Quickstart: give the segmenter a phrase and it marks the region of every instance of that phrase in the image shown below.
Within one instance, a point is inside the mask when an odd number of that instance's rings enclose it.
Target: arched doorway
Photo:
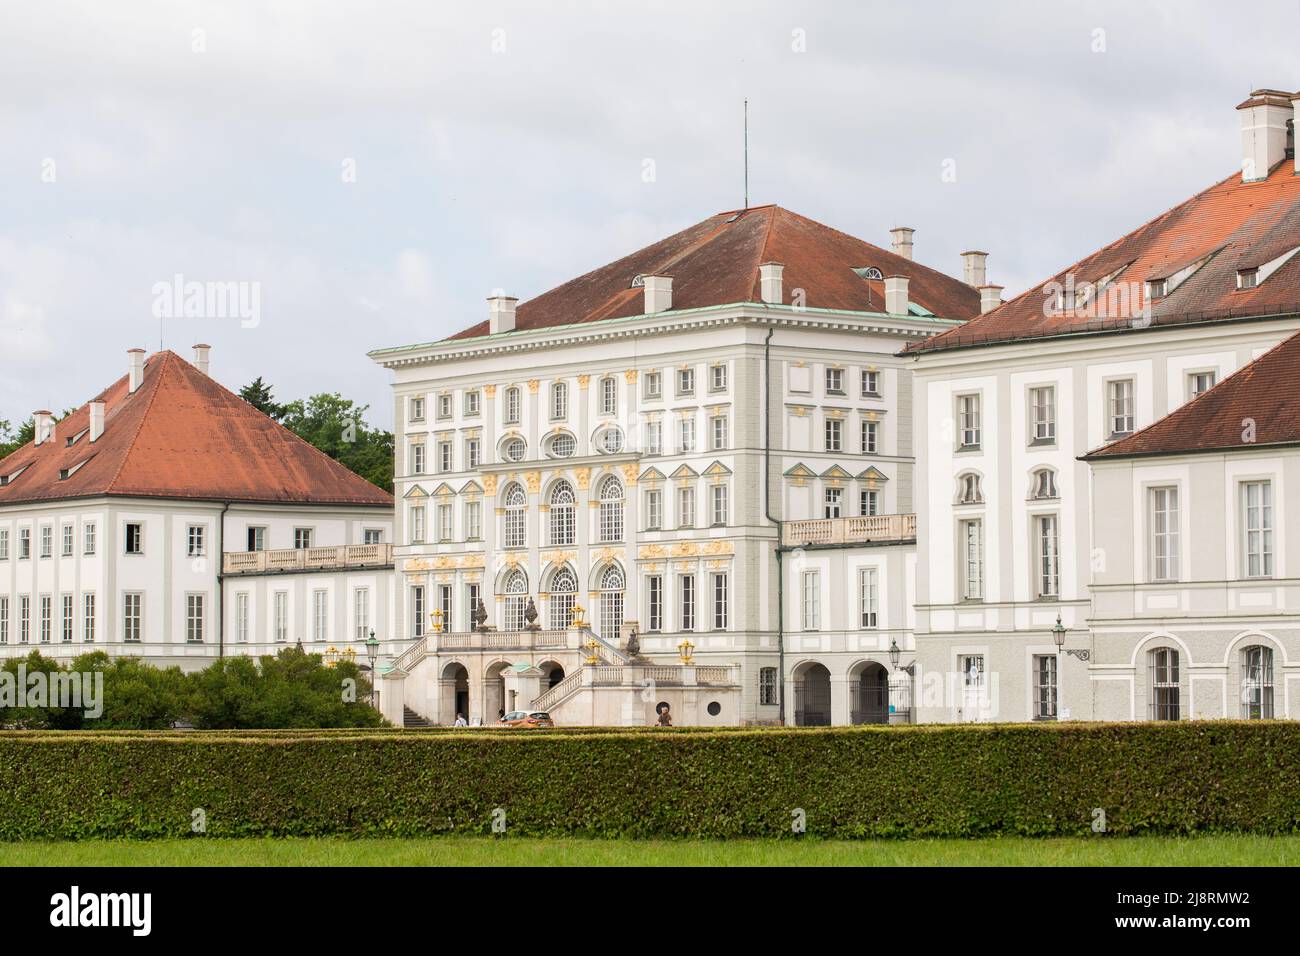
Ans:
[[[488,724],[496,722],[501,714],[512,709],[513,701],[508,701],[505,686],[505,673],[511,666],[510,662],[498,661],[488,666],[484,673],[484,681],[483,694],[484,706],[483,723]]]
[[[444,667],[440,680],[441,699],[440,718],[446,724],[453,724],[459,714],[469,721],[469,678],[467,669],[461,664],[453,662]]]
[[[888,672],[884,666],[876,662],[868,662],[860,668],[849,683],[850,724],[884,724],[889,722],[889,685]]]
[[[544,690],[548,690],[553,688],[559,684],[565,678],[565,672],[562,666],[558,662],[547,661],[539,665],[539,669],[542,670],[545,675],[542,682]]]
[[[796,674],[795,685],[795,726],[829,726],[831,722],[831,692],[829,671],[823,664],[813,662],[804,666],[801,672]]]

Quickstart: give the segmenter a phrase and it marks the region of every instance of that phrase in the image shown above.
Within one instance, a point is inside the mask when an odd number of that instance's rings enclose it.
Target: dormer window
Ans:
[[[1167,278],[1161,278],[1148,281],[1147,286],[1147,295],[1148,299],[1162,298],[1167,294],[1168,282]]]
[[[1257,287],[1259,279],[1259,268],[1240,269],[1237,273],[1237,289],[1251,289]]]

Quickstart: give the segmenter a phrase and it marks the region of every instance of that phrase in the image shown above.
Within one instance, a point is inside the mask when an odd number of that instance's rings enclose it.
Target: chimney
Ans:
[[[37,447],[53,437],[54,427],[53,414],[48,410],[38,410],[32,413],[34,428],[34,443]]]
[[[499,294],[488,298],[489,308],[489,329],[491,335],[513,331],[516,324],[516,307],[518,298]]]
[[[913,260],[913,239],[914,229],[907,227],[898,227],[890,230],[894,254],[895,253],[909,260]]]
[[[763,302],[773,304],[783,304],[783,264],[778,262],[767,262],[760,265],[760,295]]]
[[[672,310],[672,287],[673,277],[668,275],[644,275],[644,312],[646,315]]]
[[[897,315],[907,315],[909,310],[908,295],[909,278],[905,276],[893,275],[885,278],[886,313]]]
[[[89,403],[89,441],[94,442],[104,433],[105,402],[96,400]]]
[[[1295,163],[1294,168],[1295,173],[1300,174],[1300,155],[1297,155],[1295,147],[1295,133],[1300,117],[1300,92],[1292,96],[1293,114],[1288,136],[1287,143]]]
[[[209,374],[209,359],[211,346],[207,344],[195,344],[193,347],[193,364],[197,370],[206,376]]]
[[[980,293],[981,303],[981,314],[985,314],[999,307],[1002,303],[1001,293],[1004,287],[999,285],[985,284],[978,287]]]
[[[1237,107],[1240,116],[1242,157],[1242,181],[1248,183],[1266,179],[1271,168],[1285,159],[1288,143],[1288,121],[1293,120],[1295,113],[1292,103],[1291,94],[1272,89],[1260,89],[1252,92],[1249,98]]]
[[[145,351],[140,348],[133,348],[128,350],[129,362],[129,393],[133,393],[141,386],[143,375]]]
[[[961,254],[963,262],[963,281],[968,285],[974,288],[978,288],[986,284],[986,261],[989,253],[979,251],[968,251]]]

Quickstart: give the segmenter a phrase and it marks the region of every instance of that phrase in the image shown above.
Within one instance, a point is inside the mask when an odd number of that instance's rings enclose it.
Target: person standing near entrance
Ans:
[[[465,727],[469,725],[463,713],[458,713],[453,725],[456,727]]]
[[[662,703],[658,710],[658,719],[657,723],[659,727],[672,727],[672,721],[670,711],[670,706],[666,703]]]

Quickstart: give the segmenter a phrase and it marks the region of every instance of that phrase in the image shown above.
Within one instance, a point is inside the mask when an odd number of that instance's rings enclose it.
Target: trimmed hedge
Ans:
[[[980,725],[784,730],[638,732],[572,729],[568,732],[422,732],[5,733],[0,741],[0,840],[189,836],[194,809],[205,811],[207,836],[421,836],[451,833],[491,833],[494,808],[504,808],[508,834],[535,836],[710,837],[790,836],[795,809],[805,812],[807,833],[829,837],[952,837],[1089,834],[1099,807],[1109,833],[1300,832],[1300,723],[1224,722],[1145,724]]]

